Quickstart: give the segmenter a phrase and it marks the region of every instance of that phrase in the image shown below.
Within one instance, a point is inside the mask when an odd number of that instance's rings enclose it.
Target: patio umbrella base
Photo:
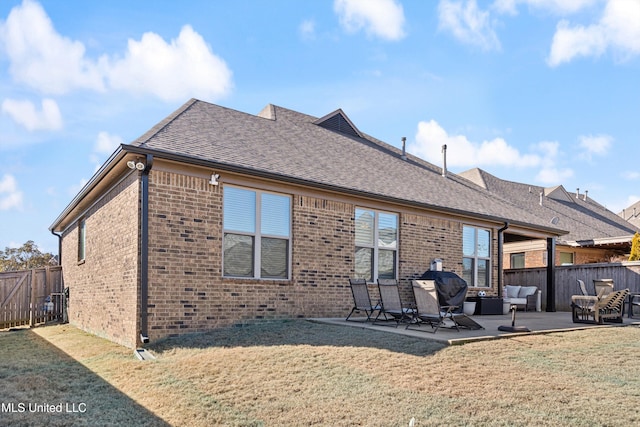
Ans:
[[[517,306],[513,303],[510,308],[512,313],[512,322],[511,326],[500,326],[499,325],[498,330],[508,332],[531,332],[527,327],[523,326],[515,326],[515,322]]]

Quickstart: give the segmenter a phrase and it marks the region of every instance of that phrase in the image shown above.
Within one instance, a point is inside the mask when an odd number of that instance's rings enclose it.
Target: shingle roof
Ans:
[[[192,99],[175,112],[130,145],[137,148],[193,160],[200,163],[209,162],[222,170],[226,167],[260,175],[276,176],[281,179],[421,206],[425,208],[457,213],[527,226],[553,234],[562,234],[562,229],[506,200],[497,199],[488,191],[454,174],[448,174],[446,178],[441,176],[441,168],[410,155],[403,161],[401,150],[359,131],[340,109],[323,117],[350,127],[345,131],[335,131],[332,123],[326,123],[321,119],[269,104],[256,116],[205,102]]]
[[[626,208],[617,214],[627,221],[640,228],[640,201],[638,201]]]
[[[559,239],[559,243],[588,242],[592,240],[631,236],[636,232],[637,228],[584,194],[569,193],[561,186],[549,188],[503,180],[496,177],[483,170],[477,168],[459,174],[486,189],[498,197],[509,200],[537,216],[551,220],[559,227],[570,232]]]

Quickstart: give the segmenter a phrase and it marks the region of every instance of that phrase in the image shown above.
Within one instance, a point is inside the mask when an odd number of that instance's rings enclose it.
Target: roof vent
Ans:
[[[442,144],[443,163],[442,172],[442,176],[445,177],[447,176],[446,154],[447,146],[445,143],[443,146]]]
[[[406,151],[406,137],[402,137],[401,139],[402,143],[402,152],[401,159],[403,160],[407,160]]]
[[[314,122],[316,124],[326,129],[330,130],[355,137],[362,138],[363,136],[355,126],[342,111],[340,108],[334,112],[321,118]]]

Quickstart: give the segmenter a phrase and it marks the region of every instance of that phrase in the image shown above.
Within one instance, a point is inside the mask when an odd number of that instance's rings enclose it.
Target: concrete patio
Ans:
[[[436,333],[432,333],[432,327],[425,325],[407,330],[404,324],[400,324],[396,329],[394,321],[387,322],[388,326],[380,323],[375,325],[371,322],[365,322],[366,318],[357,318],[353,317],[348,321],[338,318],[311,319],[315,322],[381,331],[437,341],[449,345],[458,345],[476,341],[506,338],[528,334],[543,334],[564,331],[609,327],[617,327],[635,325],[640,325],[640,319],[630,319],[625,315],[622,323],[606,323],[602,325],[582,323],[573,323],[571,312],[517,312],[515,326],[524,326],[532,332],[522,332],[514,333],[497,330],[501,326],[511,326],[512,322],[511,314],[505,315],[480,315],[468,316],[485,328],[480,330],[472,330],[461,328],[459,332],[454,329],[440,328]]]

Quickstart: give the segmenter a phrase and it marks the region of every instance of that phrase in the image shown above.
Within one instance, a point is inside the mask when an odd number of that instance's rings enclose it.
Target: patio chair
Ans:
[[[349,279],[350,287],[353,295],[354,305],[351,311],[345,320],[348,321],[354,312],[364,312],[367,317],[365,322],[371,321],[371,317],[375,312],[380,310],[381,306],[378,302],[374,306],[371,302],[370,296],[366,279],[352,278],[354,279]],[[351,321],[356,321],[352,319]]]
[[[579,295],[573,295],[571,298],[572,318],[574,323],[581,323],[587,321],[590,317],[589,313],[591,312],[593,307],[598,300],[598,297],[594,294],[588,292],[585,282],[577,278],[577,282],[580,293]]]
[[[374,321],[374,324],[378,324],[380,316],[384,316],[386,320],[394,320],[396,328],[401,322],[409,322],[414,318],[415,309],[403,304],[401,299],[397,279],[377,279],[381,305],[379,312]]]
[[[600,299],[612,292],[614,289],[614,283],[612,279],[594,279],[593,281],[594,285],[595,293],[598,297]]]
[[[439,328],[444,327],[454,329],[458,331],[461,326],[470,329],[483,329],[483,327],[462,313],[456,313],[458,306],[441,306],[438,297],[435,280],[412,280],[412,287],[416,303],[416,311],[413,321],[408,324],[406,329],[408,329],[413,325],[419,326],[424,323],[430,325],[434,334]]]
[[[587,289],[585,282],[583,280],[577,279],[578,286],[580,291],[583,296],[587,296],[596,295],[595,293],[590,293]]]
[[[572,316],[574,322],[589,323],[596,323],[601,324],[605,321],[621,323],[624,312],[624,304],[629,292],[629,288],[624,290],[614,291],[600,299],[596,296],[575,296],[571,298],[576,300],[575,304],[572,303]]]

